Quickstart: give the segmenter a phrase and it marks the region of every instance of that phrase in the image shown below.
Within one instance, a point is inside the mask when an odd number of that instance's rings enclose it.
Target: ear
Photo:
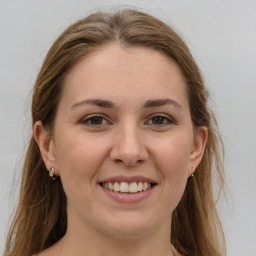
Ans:
[[[208,131],[207,127],[203,126],[198,128],[195,135],[194,142],[190,156],[190,163],[188,175],[190,177],[195,171],[195,170],[200,163],[203,157],[205,148],[207,141],[208,135]]]
[[[41,121],[37,121],[34,126],[34,137],[38,145],[44,162],[47,169],[48,170],[53,167],[53,168],[58,169],[56,165],[56,161],[55,150],[54,142],[51,135],[49,130],[48,130],[43,126]],[[55,173],[56,176],[58,176],[58,170],[56,170]]]

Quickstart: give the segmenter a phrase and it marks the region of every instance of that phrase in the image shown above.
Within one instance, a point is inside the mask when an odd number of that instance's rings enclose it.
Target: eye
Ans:
[[[145,123],[149,125],[160,126],[165,126],[174,124],[174,121],[169,117],[165,115],[159,114],[157,115],[155,115],[150,118],[150,119]]]
[[[100,126],[108,124],[110,124],[110,123],[107,119],[100,115],[91,115],[86,117],[80,122],[83,124],[90,126]]]

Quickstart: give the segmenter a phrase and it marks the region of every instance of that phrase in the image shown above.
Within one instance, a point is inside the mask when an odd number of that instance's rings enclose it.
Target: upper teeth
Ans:
[[[104,181],[103,186],[108,189],[116,192],[120,192],[124,193],[126,192],[135,193],[147,190],[148,189],[152,186],[151,185],[149,182],[134,182],[130,183],[124,182],[105,182]]]

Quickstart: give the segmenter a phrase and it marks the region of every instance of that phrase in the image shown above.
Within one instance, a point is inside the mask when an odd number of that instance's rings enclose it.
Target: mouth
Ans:
[[[144,181],[135,181],[131,182],[121,181],[110,181],[106,182],[100,182],[99,185],[108,190],[111,191],[122,193],[139,193],[148,190],[156,185],[156,183]]]
[[[103,192],[110,198],[115,201],[119,203],[131,204],[140,202],[151,196],[158,184],[155,180],[142,176],[134,176],[130,177],[121,175],[119,176],[113,176],[103,180],[99,181],[98,185],[101,187]]]

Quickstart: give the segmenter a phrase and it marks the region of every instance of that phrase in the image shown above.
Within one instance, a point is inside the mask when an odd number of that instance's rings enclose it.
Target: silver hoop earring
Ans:
[[[56,170],[52,167],[51,169],[50,167],[49,176],[50,176],[52,180],[56,180],[55,171]]]

